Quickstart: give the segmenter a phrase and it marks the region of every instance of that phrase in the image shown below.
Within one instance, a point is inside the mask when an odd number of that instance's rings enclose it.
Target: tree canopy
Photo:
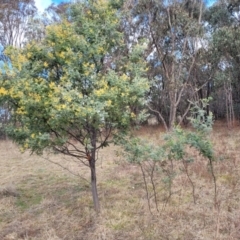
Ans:
[[[144,74],[145,66],[140,57],[143,51],[142,46],[138,45],[134,47],[128,57],[119,55],[123,46],[123,38],[121,33],[118,29],[119,21],[117,12],[106,0],[95,3],[79,4],[72,8],[72,21],[65,21],[47,27],[46,36],[41,43],[31,42],[21,49],[9,47],[6,52],[10,59],[12,64],[2,75],[2,81],[0,93],[3,98],[11,103],[12,111],[12,124],[8,130],[9,135],[22,146],[23,150],[29,149],[33,152],[40,153],[46,148],[53,149],[58,152],[75,157],[90,166],[92,173],[93,189],[95,208],[99,211],[99,206],[96,191],[96,177],[95,173],[96,151],[101,148],[107,146],[110,133],[115,133],[119,129],[125,132],[129,127],[132,120],[136,120],[136,113],[132,110],[143,103],[144,95],[149,86]]]

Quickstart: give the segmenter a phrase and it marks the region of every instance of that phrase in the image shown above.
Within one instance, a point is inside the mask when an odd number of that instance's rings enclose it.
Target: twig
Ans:
[[[146,193],[148,203],[148,207],[151,214],[153,215],[152,211],[151,210],[150,202],[148,189],[147,185],[146,178],[143,167],[142,166],[140,162],[139,164],[141,169],[144,182]]]
[[[217,218],[216,229],[215,236],[215,240],[219,239],[219,235],[220,223],[220,205],[216,206],[218,207],[217,210]]]
[[[51,160],[48,158],[41,156],[43,159],[48,161],[58,166],[59,166],[65,170],[66,170],[73,175],[80,178],[81,179],[85,181],[89,184],[91,183],[86,179],[78,174],[77,174],[73,172],[69,169],[65,167],[59,163],[56,162]]]
[[[157,113],[159,116],[164,126],[166,131],[168,132],[169,130],[165,121],[162,115],[159,111],[153,109],[148,105],[146,106],[153,112]]]
[[[191,178],[190,177],[189,173],[188,172],[187,164],[183,158],[182,161],[185,171],[190,183],[192,186],[192,192],[194,203],[195,205],[196,203],[195,188],[194,184]]]
[[[213,178],[214,186],[214,205],[216,209],[217,206],[217,190],[216,177],[214,173],[213,162],[212,163],[212,158],[209,158],[209,162],[211,173]]]
[[[156,162],[153,162],[153,167],[150,162],[151,161],[148,161],[151,168],[150,175],[151,182],[153,190],[154,199],[157,211],[159,212],[157,198],[156,189],[154,181],[153,177],[154,179],[154,173]]]

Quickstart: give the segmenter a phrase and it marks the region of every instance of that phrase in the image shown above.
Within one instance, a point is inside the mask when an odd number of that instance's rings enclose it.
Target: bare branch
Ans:
[[[58,166],[59,166],[65,170],[66,170],[73,175],[80,178],[81,179],[85,181],[89,184],[91,183],[86,179],[78,174],[77,174],[73,172],[69,169],[65,167],[59,163],[51,160],[50,159],[43,156],[40,157],[44,159],[44,160],[48,160],[47,161],[52,163]]]
[[[153,109],[148,105],[146,106],[153,112],[157,113],[162,122],[164,126],[166,131],[169,131],[169,129],[162,115],[159,111]]]

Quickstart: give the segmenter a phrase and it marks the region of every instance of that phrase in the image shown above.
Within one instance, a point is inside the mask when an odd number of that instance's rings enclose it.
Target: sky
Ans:
[[[45,10],[43,9],[45,9],[53,3],[58,4],[62,2],[68,2],[71,0],[35,0],[36,5],[38,9],[42,12]],[[207,4],[207,6],[211,6],[216,0],[205,0],[205,1]]]
[[[206,5],[209,6],[213,5],[216,0],[205,0]]]
[[[42,12],[49,6],[53,3],[58,4],[62,2],[68,2],[71,0],[35,0],[35,4],[37,8],[38,8],[40,12]]]

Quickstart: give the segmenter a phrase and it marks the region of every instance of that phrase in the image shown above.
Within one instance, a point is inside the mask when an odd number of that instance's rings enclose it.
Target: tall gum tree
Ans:
[[[141,105],[144,101],[144,96],[149,84],[144,76],[145,65],[140,57],[143,51],[142,46],[138,45],[133,48],[128,56],[120,56],[114,57],[124,46],[123,36],[119,30],[119,12],[113,6],[110,1],[90,1],[86,3],[79,3],[73,6],[71,13],[71,24],[69,21],[49,26],[46,31],[46,36],[42,42],[37,44],[32,42],[22,49],[9,48],[6,52],[12,61],[12,67],[2,73],[2,84],[0,90],[1,98],[9,101],[13,109],[12,124],[8,130],[10,136],[19,144],[23,150],[30,149],[33,153],[42,154],[45,149],[51,149],[57,152],[74,157],[90,168],[91,176],[91,188],[95,211],[100,211],[97,189],[96,174],[97,151],[109,144],[109,137],[119,132],[126,132],[129,128],[132,120],[136,120],[137,116],[131,111],[132,107]]]
[[[0,0],[0,34],[1,32],[0,41],[1,46],[9,46],[9,45],[18,47],[24,44],[27,40],[28,25],[31,20],[37,14],[37,9],[33,0],[20,0],[8,1]]]
[[[204,8],[203,1],[184,1],[176,0],[167,2],[154,0],[153,1],[141,0],[136,2],[130,1],[132,10],[132,18],[127,29],[136,38],[148,37],[148,42],[147,57],[149,70],[148,75],[151,88],[149,95],[149,107],[151,111],[157,114],[167,130],[172,130],[175,124],[178,112],[184,117],[187,113],[190,107],[188,100],[193,101],[199,91],[205,84],[207,80],[200,82],[196,73],[204,75],[203,70],[204,63],[200,52],[204,51],[204,32],[202,20],[202,15]]]

